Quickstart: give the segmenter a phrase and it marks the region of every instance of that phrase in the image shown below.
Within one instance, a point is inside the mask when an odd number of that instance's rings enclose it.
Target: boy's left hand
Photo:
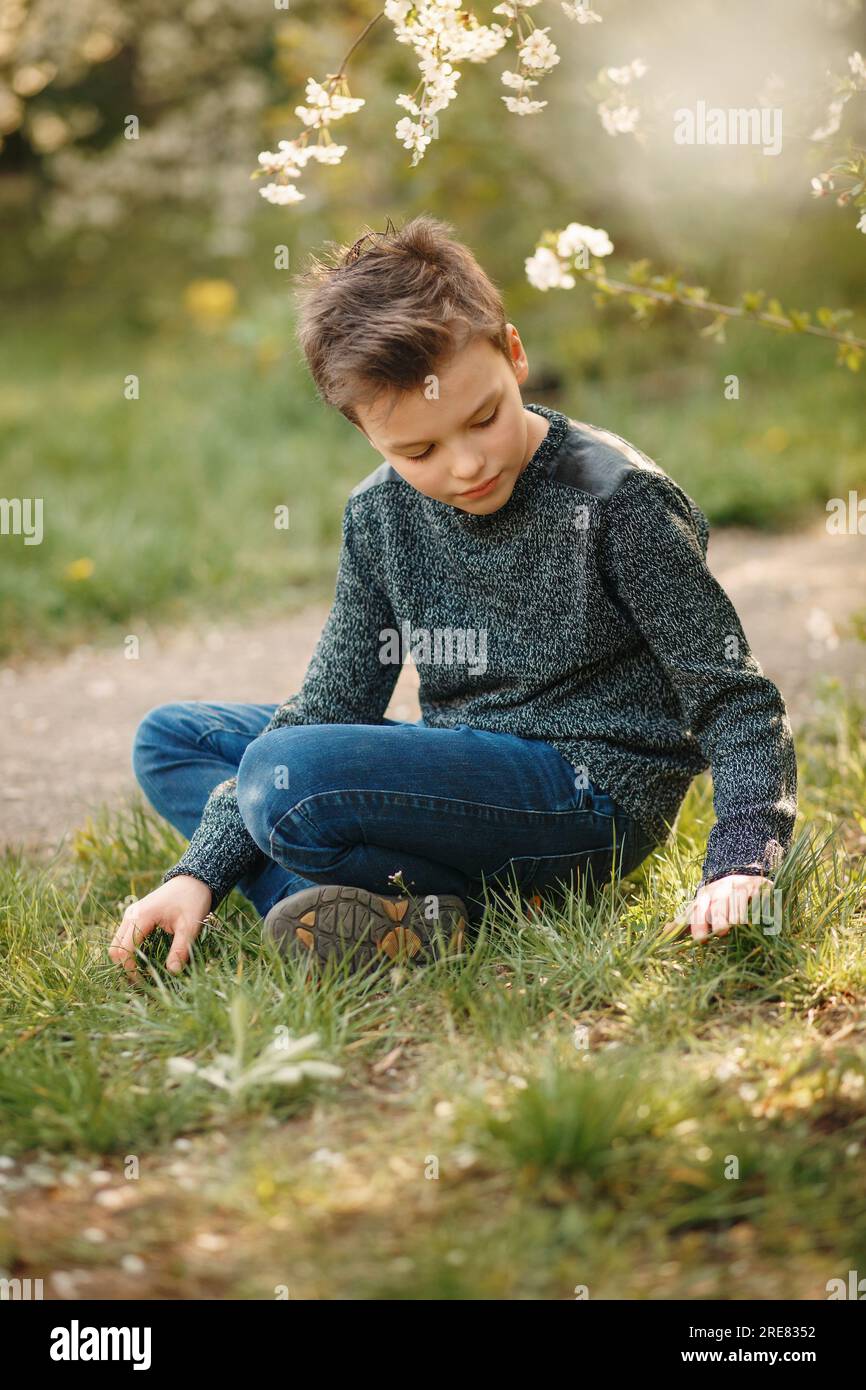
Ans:
[[[666,924],[668,928],[688,926],[695,941],[705,941],[711,934],[719,936],[727,934],[733,925],[746,923],[750,916],[749,902],[752,898],[759,895],[769,884],[772,889],[773,880],[758,875],[731,874],[703,886],[694,897],[676,916],[673,922]]]

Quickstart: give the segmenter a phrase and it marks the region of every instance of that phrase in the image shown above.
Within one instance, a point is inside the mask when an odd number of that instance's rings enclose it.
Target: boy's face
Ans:
[[[508,323],[511,362],[486,339],[476,338],[449,359],[439,375],[430,377],[425,388],[399,394],[395,405],[392,397],[380,396],[371,406],[357,409],[362,432],[399,475],[424,495],[470,513],[484,514],[496,511],[508,501],[516,481],[548,430],[546,419],[524,408],[519,388],[528,376],[528,361],[516,328]]]

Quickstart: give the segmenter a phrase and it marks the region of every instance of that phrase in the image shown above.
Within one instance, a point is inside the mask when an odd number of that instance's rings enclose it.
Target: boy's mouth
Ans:
[[[479,486],[459,494],[460,497],[472,499],[485,495],[492,490],[502,475],[501,471]]]

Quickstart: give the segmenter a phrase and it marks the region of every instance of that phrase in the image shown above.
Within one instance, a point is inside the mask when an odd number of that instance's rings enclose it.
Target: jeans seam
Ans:
[[[304,808],[314,802],[341,796],[348,793],[397,799],[403,797],[407,803],[416,807],[426,802],[507,811],[538,818],[549,817],[561,818],[579,816],[592,816],[613,822],[614,816],[590,810],[573,809],[560,811],[534,811],[530,809],[473,802],[461,798],[420,796],[414,793],[392,792],[383,789],[357,788],[346,787],[310,794],[288,810],[274,823],[269,832],[268,842],[270,855],[274,859],[274,839],[287,821],[296,816],[303,820],[309,833],[315,836],[317,827]],[[593,848],[588,853],[604,852],[598,848]],[[511,863],[516,856],[511,856],[505,863]],[[544,856],[548,858],[557,858],[562,856]],[[522,856],[527,858],[540,856]]]
[[[312,840],[315,835],[316,827],[303,810],[299,803],[283,814],[270,830],[268,838],[270,857],[276,859],[276,854],[274,848],[274,839],[284,824],[292,818],[299,818],[305,822]]]
[[[207,728],[201,730],[196,734],[195,741],[196,745],[200,745],[206,738],[215,733],[226,732],[239,732],[227,730],[225,725],[221,723],[217,723]]]
[[[502,811],[539,819],[546,817],[562,818],[579,815],[593,815],[608,820],[614,820],[614,815],[585,808],[576,807],[560,810],[536,811],[531,808],[495,803],[477,802],[458,797],[422,795],[415,793],[368,787],[343,787],[311,794],[300,801],[284,815],[289,815],[297,810],[301,811],[308,823],[312,824],[303,809],[309,803],[350,794],[371,797],[389,798],[400,804],[400,798],[406,804],[435,810],[439,806],[473,807],[486,811]]]

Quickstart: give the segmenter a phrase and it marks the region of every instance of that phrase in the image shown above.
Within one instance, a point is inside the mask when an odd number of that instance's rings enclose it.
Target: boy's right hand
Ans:
[[[210,888],[200,880],[190,875],[177,875],[144,897],[129,905],[109,947],[109,957],[114,963],[122,964],[131,980],[138,980],[135,950],[157,925],[174,937],[166,962],[167,970],[178,974],[190,958],[190,948],[211,908],[212,896]]]

